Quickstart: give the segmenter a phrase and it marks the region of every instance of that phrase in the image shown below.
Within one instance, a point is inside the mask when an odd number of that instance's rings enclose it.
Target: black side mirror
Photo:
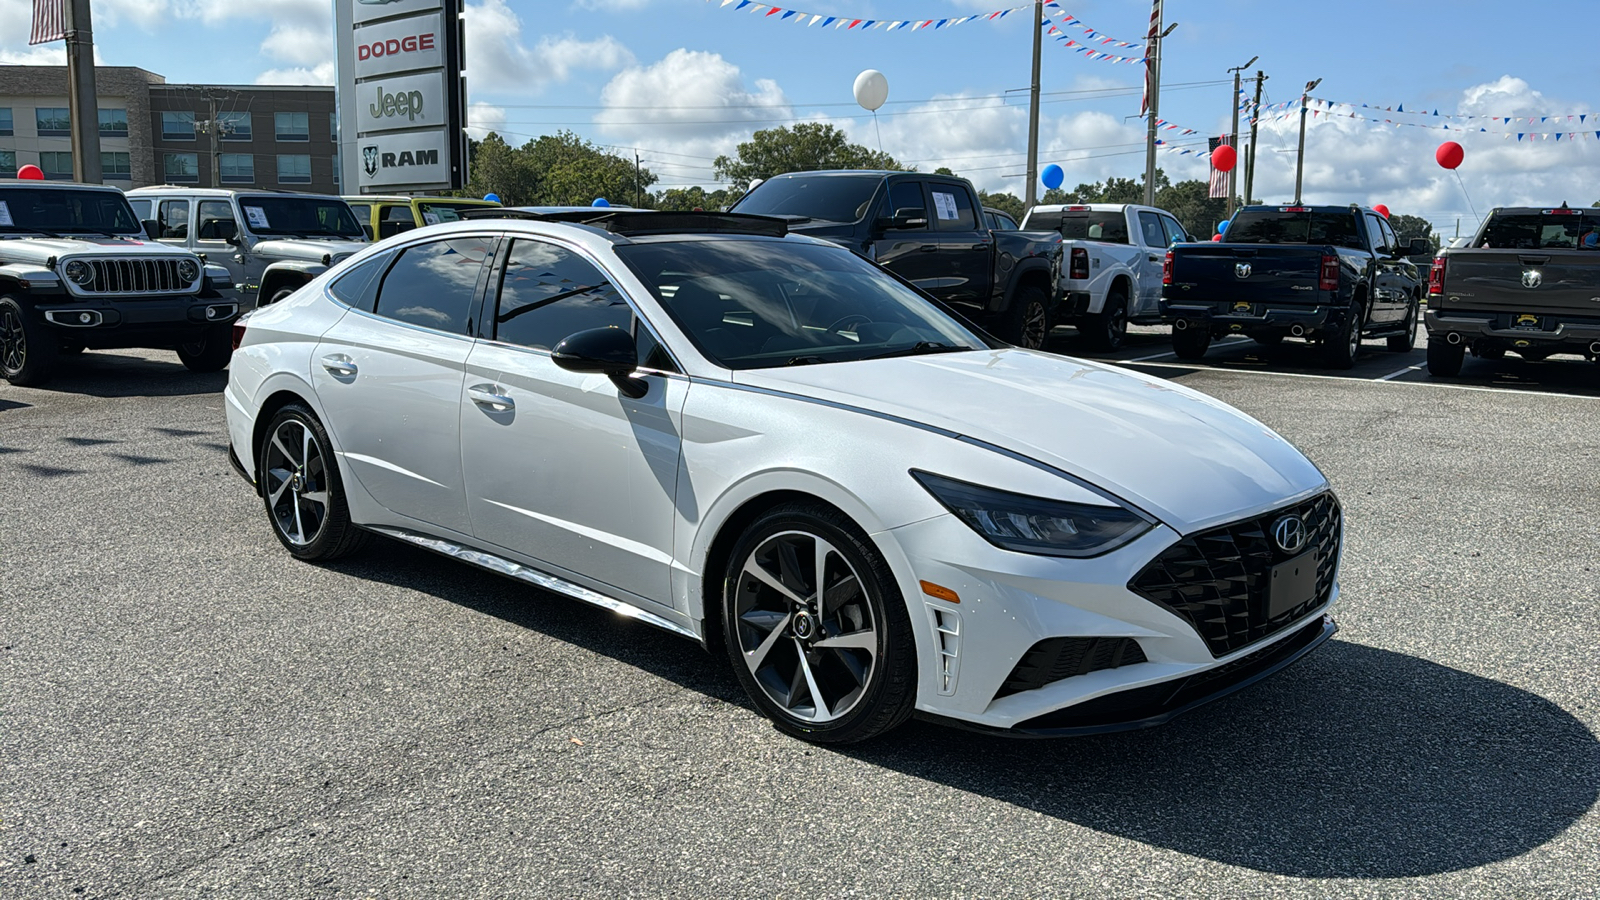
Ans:
[[[237,233],[235,233],[224,237],[224,242],[232,246],[238,247],[242,245],[241,239]]]
[[[584,373],[599,373],[607,375],[624,395],[637,400],[648,392],[648,383],[641,379],[633,378],[632,374],[638,367],[637,351],[633,336],[620,328],[605,327],[582,331],[569,336],[557,344],[551,352],[552,361],[558,366],[569,371]]]
[[[1407,256],[1419,256],[1430,255],[1433,253],[1430,242],[1424,238],[1414,238],[1410,240],[1406,253]]]
[[[145,236],[150,240],[156,240],[159,236],[160,227],[157,220],[149,219],[145,219],[140,221]]]
[[[902,208],[896,210],[891,218],[882,221],[882,225],[887,229],[919,229],[928,227],[928,221],[925,208]]]

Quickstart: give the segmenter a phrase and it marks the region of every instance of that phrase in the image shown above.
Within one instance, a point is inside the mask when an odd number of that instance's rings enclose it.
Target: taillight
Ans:
[[[1321,259],[1321,265],[1318,284],[1318,289],[1326,291],[1337,291],[1339,287],[1340,264],[1338,256],[1328,255],[1323,255]]]
[[[1083,248],[1073,248],[1071,252],[1069,277],[1073,279],[1089,279],[1089,259],[1087,250]]]
[[[232,326],[231,333],[231,341],[232,349],[236,351],[240,348],[246,332],[246,323],[241,319],[235,321]]]
[[[1173,252],[1170,250],[1166,253],[1163,265],[1162,278],[1163,285],[1172,285],[1174,260]]]
[[[1430,272],[1428,293],[1430,297],[1443,296],[1444,292],[1443,288],[1446,270],[1446,257],[1439,256],[1434,259]]]

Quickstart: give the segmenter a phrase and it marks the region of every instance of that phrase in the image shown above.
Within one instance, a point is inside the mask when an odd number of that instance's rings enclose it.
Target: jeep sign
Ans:
[[[362,82],[356,89],[357,126],[359,133],[368,133],[447,126],[449,102],[442,73],[432,72],[423,74],[377,78]]]

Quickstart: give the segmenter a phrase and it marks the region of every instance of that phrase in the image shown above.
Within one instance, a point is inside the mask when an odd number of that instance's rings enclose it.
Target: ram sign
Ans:
[[[466,183],[465,91],[462,79],[461,0],[336,0],[340,165],[346,191],[367,194],[457,189]]]

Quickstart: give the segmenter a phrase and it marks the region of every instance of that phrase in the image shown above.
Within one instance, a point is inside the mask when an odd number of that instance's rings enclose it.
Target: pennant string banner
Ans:
[[[1110,46],[1118,48],[1131,48],[1132,52],[1142,54],[1143,49],[1141,43],[1123,41],[1107,36],[1102,32],[1092,28],[1073,15],[1069,14],[1054,0],[1048,0],[1043,4],[1046,10],[1053,9],[1060,17],[1060,25],[1069,26],[1085,31],[1084,40],[1099,46]]]
[[[1041,25],[1046,31],[1046,36],[1052,36],[1055,41],[1062,42],[1063,47],[1085,55],[1087,59],[1116,63],[1143,64],[1147,60],[1141,57],[1128,57],[1112,54],[1099,49],[1086,42],[1070,38],[1049,18],[1044,18]],[[1095,34],[1089,31],[1085,37],[1089,34]]]
[[[1407,121],[1381,116],[1377,113],[1400,111],[1367,105],[1360,106],[1308,97],[1305,105],[1311,118],[1345,118],[1360,119],[1400,127],[1415,127],[1461,134],[1482,133],[1499,134],[1507,138],[1516,133],[1533,140],[1560,140],[1564,137],[1569,140],[1588,139],[1593,129],[1588,120],[1598,118],[1595,114],[1506,117],[1494,116],[1447,116],[1441,113],[1438,118],[1472,119],[1492,125],[1518,123],[1553,125],[1579,124],[1580,129],[1560,128],[1549,130],[1526,129],[1521,132],[1494,130],[1475,123],[1471,126],[1456,124]],[[1251,122],[1280,121],[1297,116],[1301,102],[1297,99],[1275,104],[1258,106],[1241,90],[1238,109],[1252,114]],[[1432,119],[1433,113],[1421,113]]]
[[[978,21],[997,21],[1016,11],[1031,8],[1031,4],[957,17],[899,20],[817,14],[745,0],[707,0],[731,11],[746,11],[768,21],[787,21],[806,27],[832,28],[836,30],[857,31],[879,30],[934,31]]]
[[[1509,124],[1513,122],[1522,122],[1544,124],[1550,121],[1569,121],[1584,125],[1587,119],[1596,117],[1595,113],[1552,114],[1548,115],[1516,115],[1510,116],[1479,114],[1441,113],[1438,108],[1415,104],[1411,110],[1404,110],[1404,104],[1384,105],[1362,103],[1358,104],[1338,101],[1321,100],[1317,101],[1329,107],[1362,108],[1377,112],[1390,112],[1451,119],[1488,121]]]

